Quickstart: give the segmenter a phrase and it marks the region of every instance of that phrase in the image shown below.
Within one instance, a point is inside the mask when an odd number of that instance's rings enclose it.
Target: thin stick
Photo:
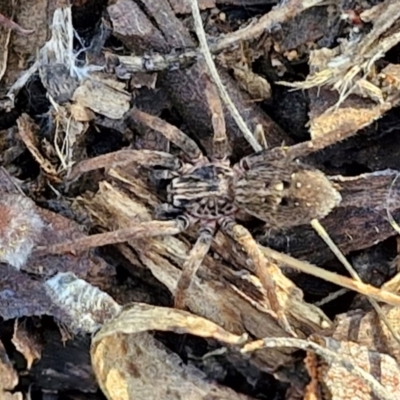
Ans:
[[[349,292],[349,290],[345,288],[342,288],[338,290],[332,293],[331,293],[322,299],[317,302],[313,303],[316,306],[320,307],[336,299]]]
[[[253,134],[246,125],[246,123],[238,111],[225,88],[220,78],[207,43],[206,35],[203,26],[197,0],[190,0],[195,29],[200,43],[200,48],[211,76],[218,89],[220,95],[230,112],[236,123],[246,139],[253,148],[255,152],[259,152],[263,150],[262,146],[258,143]]]

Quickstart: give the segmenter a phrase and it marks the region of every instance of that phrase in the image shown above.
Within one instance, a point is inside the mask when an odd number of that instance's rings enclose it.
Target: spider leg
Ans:
[[[229,155],[229,147],[228,138],[226,132],[226,127],[224,115],[221,101],[217,90],[214,84],[212,83],[207,75],[204,75],[206,85],[205,89],[205,93],[208,105],[211,112],[212,118],[212,122],[214,134],[213,141],[213,159],[218,160],[225,160]]]
[[[158,236],[176,235],[187,229],[189,222],[185,217],[179,217],[171,221],[157,221],[157,220],[146,222],[137,223],[130,227],[119,229],[115,231],[92,235],[86,237],[82,237],[69,241],[52,245],[39,247],[36,251],[40,254],[60,254],[102,246],[125,242],[125,241],[137,238],[144,238]]]
[[[35,31],[32,29],[25,29],[20,26],[20,25],[6,17],[2,14],[0,12],[0,25],[4,26],[7,29],[13,30],[23,35],[29,35],[33,33]]]
[[[132,118],[136,121],[142,123],[147,126],[159,132],[165,136],[169,141],[173,143],[181,149],[187,156],[191,162],[195,162],[202,158],[203,156],[202,152],[196,143],[183,132],[176,127],[157,117],[144,112],[137,109],[133,108],[130,112]]]
[[[252,260],[255,268],[255,273],[260,280],[266,292],[272,311],[276,313],[278,322],[283,329],[294,336],[297,337],[297,336],[290,324],[281,306],[277,295],[275,283],[267,271],[267,265],[268,261],[263,254],[249,231],[243,226],[238,224],[233,220],[229,218],[225,218],[221,223],[221,227],[223,231],[240,245]]]
[[[177,158],[170,154],[165,152],[148,150],[140,150],[124,149],[81,161],[73,167],[68,177],[68,181],[73,181],[79,178],[84,173],[101,168],[110,168],[135,162],[136,163],[147,166],[161,166],[174,171],[180,167],[180,162]]]
[[[183,266],[181,275],[178,281],[176,288],[174,303],[175,308],[184,309],[185,307],[186,294],[195,275],[198,269],[201,265],[210,248],[214,235],[216,224],[212,223],[213,224],[208,224],[200,228],[199,235],[195,244],[191,250]]]

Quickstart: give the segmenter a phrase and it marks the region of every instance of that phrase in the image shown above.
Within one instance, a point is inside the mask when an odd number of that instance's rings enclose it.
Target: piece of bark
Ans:
[[[329,44],[338,32],[339,24],[336,18],[336,15],[329,11],[328,6],[321,6],[306,10],[300,14],[282,24],[281,27],[273,30],[272,35],[275,51],[283,54],[287,51],[296,50],[298,59],[304,56],[304,51],[309,52],[309,43],[318,43],[319,40],[324,40]]]
[[[14,268],[2,263],[0,270],[0,316],[5,320],[30,316],[53,315],[62,320],[64,318],[62,313],[58,308],[53,305],[49,296],[45,292],[43,284],[39,281],[30,277],[29,275],[21,273]]]
[[[62,321],[65,317],[58,307],[54,306],[44,289],[41,280],[58,272],[72,271],[79,277],[85,278],[97,285],[104,288],[110,284],[110,278],[114,272],[102,259],[85,252],[74,255],[68,254],[59,256],[41,255],[33,252],[21,267],[21,271],[27,272],[31,275],[19,271],[14,267],[4,264],[0,269],[0,316],[6,320],[25,316],[42,315],[50,315]],[[36,207],[35,211],[44,224],[42,231],[35,238],[35,246],[39,246],[62,241],[68,238],[80,237],[83,235],[81,227],[77,223],[52,212]],[[4,170],[0,168],[0,197],[9,194],[16,196],[23,196],[18,190],[12,179]]]
[[[188,2],[184,0],[169,0],[169,2],[175,13],[176,14],[190,14],[191,10],[189,2]],[[214,8],[216,4],[216,0],[199,0],[198,3],[200,10],[205,10],[210,8]]]
[[[13,35],[9,38],[9,32],[6,28],[0,27],[0,53],[2,56],[0,62],[0,94],[8,91],[22,73],[36,57],[39,50],[44,44],[48,37],[50,29],[54,11],[58,7],[65,7],[69,5],[69,1],[59,0],[29,0],[17,5],[11,0],[3,1],[1,11],[9,17],[18,22],[19,25],[25,28],[34,28],[34,32],[29,35]]]
[[[320,221],[334,241],[345,254],[350,252],[367,248],[397,234],[388,221],[387,211],[391,212],[395,220],[400,219],[400,180],[395,180],[399,172],[392,170],[386,170],[361,175],[356,177],[331,177],[332,181],[339,185],[339,189],[342,196],[342,202],[325,218]],[[322,264],[334,258],[333,253],[319,237],[317,233],[309,226],[302,226],[282,232],[263,232],[256,238],[264,245],[316,264]]]
[[[80,391],[85,393],[97,391],[98,387],[91,365],[89,353],[90,343],[90,338],[86,335],[77,335],[71,340],[63,341],[58,330],[44,329],[42,335],[44,344],[41,359],[34,364],[28,376],[35,381],[35,386],[46,391]]]
[[[151,19],[155,21],[157,25],[162,32],[169,46],[174,50],[182,48],[193,47],[195,44],[180,20],[175,15],[175,14],[167,0],[159,0],[156,2],[144,2],[143,5]]]
[[[192,134],[196,136],[207,151],[211,151],[212,135],[211,116],[206,100],[202,83],[201,75],[205,71],[197,64],[186,70],[182,71],[173,71],[166,73],[162,79],[161,84],[166,86],[172,102],[184,119],[185,124]],[[219,70],[220,75],[227,90],[232,99],[251,131],[254,132],[258,123],[262,126],[268,146],[272,148],[281,145],[284,143],[288,145],[292,142],[288,135],[266,114],[255,104],[251,100],[249,95],[239,89],[237,85],[228,75],[225,71]],[[231,145],[234,159],[238,160],[244,156],[252,152],[251,147],[243,137],[242,133],[239,129],[228,111],[225,109],[224,114],[227,128],[227,132]]]
[[[111,119],[121,119],[129,109],[130,105],[131,95],[123,90],[124,85],[116,81],[108,80],[104,79],[100,76],[93,76],[90,78],[85,80],[75,91],[71,99],[84,107],[86,107],[95,112]]]
[[[150,49],[162,53],[168,53],[171,49],[161,33],[152,23],[136,3],[132,0],[118,0],[107,8],[113,27],[113,32],[116,37],[120,39],[129,50],[137,54],[142,54]]]

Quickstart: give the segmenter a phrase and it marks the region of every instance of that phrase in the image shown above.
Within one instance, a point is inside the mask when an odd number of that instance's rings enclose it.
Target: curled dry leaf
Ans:
[[[105,321],[104,327],[94,336],[91,353],[93,367],[101,388],[109,400],[125,399],[146,400],[150,398],[174,399],[179,398],[204,399],[204,393],[228,400],[244,400],[250,397],[237,394],[230,389],[208,382],[201,372],[192,367],[183,366],[181,360],[178,356],[171,354],[146,331],[151,330],[170,330],[180,333],[190,333],[205,337],[212,337],[230,344],[238,344],[243,341],[243,337],[231,334],[211,322],[183,311],[140,304],[134,304],[120,313],[120,308],[110,296],[70,273],[61,273],[50,279],[46,283],[53,301],[69,315],[69,328],[87,332],[92,332]]]
[[[171,331],[180,334],[187,334],[187,333],[201,337],[209,337],[230,344],[241,344],[247,339],[247,335],[238,336],[228,332],[214,323],[206,319],[182,310],[154,306],[141,303],[136,303],[125,309],[115,318],[109,323],[104,325],[100,331],[94,336],[93,343],[95,344],[107,336],[114,335],[121,333],[130,334],[156,330],[165,331]]]
[[[208,381],[203,373],[192,367],[183,364],[179,357],[169,351],[148,333],[140,333],[131,335],[119,334],[111,335],[93,345],[91,350],[92,364],[100,387],[108,400],[144,400],[153,399],[174,400],[178,399],[203,400],[207,398],[226,400],[250,400],[250,397],[236,393],[230,389]]]
[[[186,366],[178,356],[170,352],[146,332],[155,330],[172,331],[182,334],[187,333],[203,337],[211,337],[229,344],[240,344],[243,340],[243,336],[233,335],[210,321],[181,310],[154,306],[138,303],[123,310],[115,319],[104,325],[102,329],[94,336],[91,352],[93,367],[101,388],[108,399],[145,400],[152,398],[171,400],[179,398],[195,399],[214,398],[230,400],[249,399],[249,397],[238,394],[227,388],[208,381],[204,375],[193,367]]]

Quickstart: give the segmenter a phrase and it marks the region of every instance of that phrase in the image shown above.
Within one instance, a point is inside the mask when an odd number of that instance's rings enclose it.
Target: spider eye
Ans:
[[[250,169],[250,167],[246,159],[242,159],[240,162],[240,167],[245,171],[251,170]]]
[[[284,207],[290,206],[289,205],[289,199],[285,197],[284,196],[281,200],[280,205]]]

